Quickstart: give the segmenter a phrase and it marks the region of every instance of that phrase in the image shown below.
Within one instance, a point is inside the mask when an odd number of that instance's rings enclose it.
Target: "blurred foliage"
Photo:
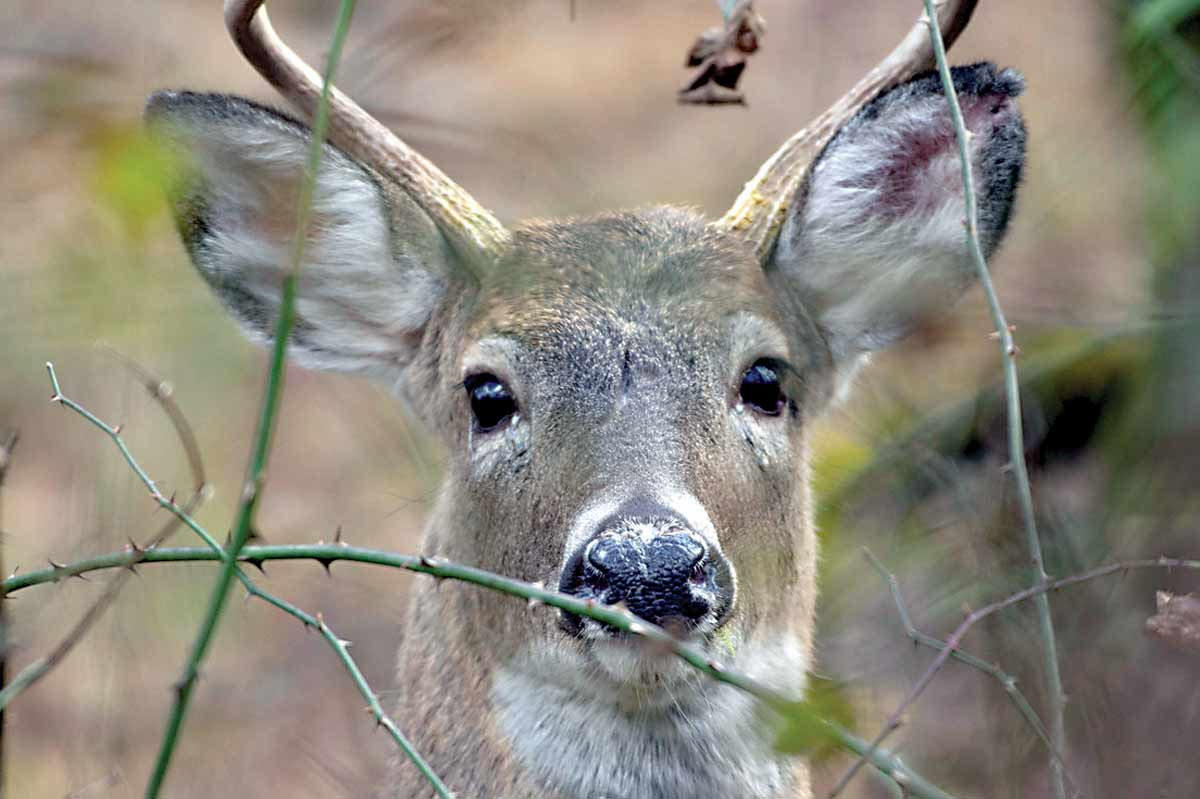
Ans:
[[[144,241],[148,233],[166,217],[166,207],[163,200],[164,187],[171,185],[180,165],[175,163],[176,157],[162,142],[148,135],[141,126],[106,129],[98,135],[95,144],[95,165],[91,178],[93,194],[106,210],[114,215],[126,237],[134,244]]]
[[[810,676],[805,701],[785,704],[774,709],[778,714],[779,719],[775,737],[775,746],[778,751],[789,754],[805,754],[817,762],[825,761],[840,750],[824,722],[831,723],[847,729],[854,727],[855,717],[853,702],[844,687],[835,680],[815,674]]]

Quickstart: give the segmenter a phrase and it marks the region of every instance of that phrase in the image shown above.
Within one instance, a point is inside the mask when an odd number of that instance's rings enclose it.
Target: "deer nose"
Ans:
[[[606,604],[623,603],[632,613],[645,620],[681,632],[691,631],[703,625],[713,630],[725,618],[732,604],[732,570],[724,556],[711,548],[705,540],[669,516],[655,519],[621,519],[605,527],[582,546],[568,562],[560,582],[560,591]],[[564,627],[577,635],[584,626],[579,619],[568,614],[563,617]]]

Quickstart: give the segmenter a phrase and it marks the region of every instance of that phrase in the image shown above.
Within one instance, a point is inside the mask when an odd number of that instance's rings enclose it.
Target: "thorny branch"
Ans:
[[[48,653],[29,664],[10,682],[6,682],[0,692],[0,713],[15,698],[47,674],[68,655],[113,603],[145,553],[163,543],[179,526],[180,518],[173,516],[155,534],[140,545],[131,539],[126,570],[112,578],[105,589],[78,621]],[[205,480],[202,459],[190,426],[172,399],[170,385],[156,378],[143,368],[125,359],[135,370],[150,394],[164,409],[171,421],[191,466],[195,488],[192,495],[182,506],[183,515],[188,517],[210,492]],[[87,418],[115,441],[128,461],[132,457],[120,438],[119,428],[109,425],[93,415],[87,413]],[[62,395],[53,366],[46,364],[53,389],[52,401],[79,411],[75,403]],[[166,500],[154,483],[145,481],[153,499],[161,506],[166,502],[174,504],[174,500]],[[139,476],[145,475],[132,461]],[[0,482],[4,474],[0,468]]]
[[[8,647],[8,628],[5,609],[0,601],[0,691],[7,685]],[[17,430],[11,430],[0,447],[0,490],[1,492],[19,437]],[[2,793],[6,771],[5,748],[5,728],[6,717],[2,707],[0,707],[0,793]],[[0,503],[0,537],[4,532],[2,506]],[[0,540],[0,574],[3,574],[2,540]]]
[[[1046,584],[1047,580],[1024,453],[1024,440],[1019,383],[1015,361],[1018,351],[992,282],[979,238],[977,203],[968,143],[972,134],[967,130],[955,90],[935,9],[935,0],[923,0],[926,24],[953,125],[959,154],[965,206],[965,233],[969,251],[986,298],[1001,350],[1007,408],[1009,465],[1014,478],[1031,563],[1035,578],[1035,587]],[[1036,594],[1035,602],[1042,643],[1043,669],[1050,700],[1051,777],[1056,799],[1065,799],[1066,793],[1061,755],[1065,748],[1064,708],[1065,701],[1057,655],[1057,643],[1047,595],[1043,590]],[[933,674],[928,672],[912,689],[901,706],[888,717],[883,728],[873,740],[872,747],[881,743],[898,727],[900,714],[924,689]],[[860,757],[834,786],[829,797],[836,797],[866,761]],[[955,648],[948,646],[935,662],[943,662]]]
[[[377,697],[347,649],[348,643],[336,636],[319,615],[314,616],[259,587],[238,567],[234,574],[250,596],[258,598],[300,620],[305,627],[318,630],[333,649],[366,701],[378,725],[386,729],[395,742],[432,785],[440,797],[450,799],[450,792],[384,711]],[[53,400],[70,409],[101,430],[113,441],[126,461],[158,504],[170,512],[174,518],[162,531],[168,534],[175,523],[180,522],[197,534],[208,546],[202,559],[226,561],[226,553],[218,541],[191,516],[191,508],[177,505],[173,500],[162,495],[154,482],[139,464],[121,437],[119,428],[108,425],[79,403],[63,394],[52,364],[46,364],[54,391]],[[144,369],[139,372],[148,386],[153,385],[152,395],[173,409],[168,413],[180,434],[180,439],[186,450],[195,444],[190,425],[171,397],[168,384],[153,379]],[[127,570],[117,578],[126,578],[140,562],[159,562],[162,550],[156,544],[140,546],[132,543],[120,556],[118,565]],[[23,581],[34,575],[50,573],[52,581],[74,576],[82,576],[86,570],[68,574],[70,567],[52,562],[49,569],[18,575],[14,573],[9,579]],[[207,484],[198,481],[205,474],[197,452],[189,452],[189,461],[198,466],[195,472],[199,488],[193,500],[208,493]],[[41,659],[25,671],[41,665],[35,680],[47,673],[62,659],[58,657]],[[103,611],[102,602],[111,602],[110,592],[115,596],[116,578],[85,618]],[[82,638],[91,622],[81,623],[65,640]],[[27,684],[3,698],[6,703],[19,694]]]
[[[1018,686],[1016,678],[994,665],[957,648],[950,654],[953,658],[995,679],[1004,690],[1031,728],[1053,756],[1062,764],[1066,774],[1066,766],[1049,737],[1044,724]],[[905,633],[917,645],[922,645],[940,652],[946,648],[946,642],[916,630],[902,597],[897,579],[865,546],[862,553],[872,566],[888,584],[889,590]]]
[[[124,570],[112,578],[105,589],[78,621],[48,653],[27,666],[0,691],[0,711],[4,710],[12,700],[47,674],[68,655],[112,604],[146,552],[161,545],[180,525],[180,517],[173,515],[156,533],[140,545],[130,538],[129,557]],[[189,517],[210,493],[200,452],[190,425],[172,398],[171,386],[125,356],[119,356],[136,373],[151,396],[164,410],[171,422],[191,467],[194,489],[192,495],[181,508],[182,514]],[[46,364],[54,392],[51,400],[77,411],[75,403],[62,395],[53,366]],[[120,438],[118,427],[111,426],[93,415],[88,419],[119,444],[123,454],[130,455]],[[147,486],[158,505],[162,505],[163,497],[151,481]]]
[[[336,561],[356,562],[406,570],[439,578],[466,582],[525,600],[532,606],[545,605],[600,621],[643,639],[669,653],[674,654],[715,679],[738,688],[776,706],[795,704],[748,677],[738,674],[656,626],[640,620],[621,607],[606,606],[441,559],[352,546],[342,543],[331,544],[246,546],[239,558],[242,563],[258,564],[270,561],[305,560],[317,562],[327,568]],[[945,641],[945,646],[919,682],[922,690],[957,648],[969,630],[980,621],[1000,611],[1042,594],[1115,574],[1144,569],[1186,569],[1200,572],[1200,559],[1158,558],[1116,562],[1024,589],[970,613]],[[130,556],[129,552],[114,552],[75,562],[11,576],[0,583],[0,592],[5,596],[36,585],[52,583],[80,574],[124,566]],[[947,796],[914,774],[899,758],[881,748],[870,753],[871,763],[895,779],[913,796]],[[210,561],[222,561],[223,554],[210,548],[160,548],[145,553],[143,563]],[[831,737],[843,748],[859,755],[868,751],[868,743],[830,724]]]
[[[296,205],[296,224],[290,266],[282,281],[281,299],[259,419],[253,442],[248,469],[225,557],[210,594],[205,613],[186,661],[145,793],[146,799],[157,799],[169,768],[199,671],[223,613],[230,588],[238,574],[237,555],[251,537],[278,409],[282,397],[285,353],[294,322],[296,286],[302,263],[312,211],[316,180],[322,157],[330,120],[329,110],[333,75],[341,56],[356,0],[341,0],[311,132],[310,149]]]

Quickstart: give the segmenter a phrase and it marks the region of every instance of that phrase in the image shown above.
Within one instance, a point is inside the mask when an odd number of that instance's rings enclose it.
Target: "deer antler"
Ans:
[[[490,265],[509,240],[509,233],[494,216],[432,163],[407,145],[345,94],[334,88],[330,96],[329,137],[333,143],[368,166],[393,179],[434,219],[457,253],[472,265],[483,269]],[[278,37],[270,22],[262,0],[225,0],[226,25],[237,47],[258,72],[311,121],[315,114],[322,87],[322,78]]]
[[[853,88],[810,124],[787,140],[760,168],[719,223],[751,244],[761,259],[765,259],[772,250],[789,204],[805,181],[813,161],[840,128],[874,97],[935,65],[927,26],[929,22],[923,14],[895,49],[860,80]],[[937,4],[938,23],[948,48],[967,25],[978,0],[943,0]]]

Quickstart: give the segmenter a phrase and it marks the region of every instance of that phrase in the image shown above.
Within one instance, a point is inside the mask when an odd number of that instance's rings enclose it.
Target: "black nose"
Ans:
[[[712,551],[703,539],[672,517],[661,516],[656,518],[619,518],[608,522],[569,559],[560,582],[561,591],[607,604],[624,603],[632,613],[652,623],[671,628],[692,629],[708,618],[720,622],[732,601],[732,582],[730,569],[722,554]],[[563,621],[569,631],[578,633],[582,627],[577,617],[564,616]]]

